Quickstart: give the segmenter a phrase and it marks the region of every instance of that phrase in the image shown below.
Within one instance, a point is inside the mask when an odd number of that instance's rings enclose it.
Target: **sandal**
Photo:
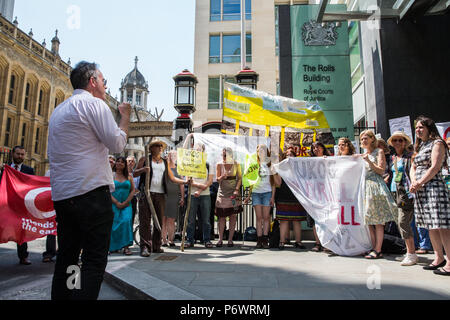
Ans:
[[[222,247],[223,245],[223,241],[218,241],[216,245],[216,247]]]
[[[213,244],[210,242],[206,242],[205,244],[205,248],[213,248]]]
[[[439,275],[450,276],[450,271],[447,271],[443,268],[439,269],[437,269],[433,271],[433,273]]]
[[[283,250],[285,247],[285,243],[281,242],[280,241],[278,248],[280,249],[278,250]]]
[[[231,241],[229,241],[227,245],[227,247],[234,247],[234,243]]]
[[[190,248],[194,247],[194,244],[189,242],[187,242],[184,244],[184,248]]]
[[[302,249],[306,249],[306,247],[300,242],[295,242],[294,245],[295,248]]]
[[[131,250],[128,248],[124,248],[123,253],[124,255],[128,255],[128,256],[133,254]]]
[[[419,249],[414,252],[417,254],[429,254],[434,253],[430,250],[424,249]]]
[[[170,247],[175,247],[176,246],[175,243],[171,242],[169,244]]]
[[[381,252],[377,252],[376,250],[372,250],[369,254],[364,257],[367,259],[378,259],[383,257]],[[374,255],[371,253],[375,253],[375,255]]]
[[[322,251],[323,248],[321,244],[320,243],[316,243],[315,246],[310,250],[314,252],[318,252]]]

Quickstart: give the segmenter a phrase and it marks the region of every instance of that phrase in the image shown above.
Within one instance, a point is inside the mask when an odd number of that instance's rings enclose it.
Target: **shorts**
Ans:
[[[265,193],[252,193],[252,205],[254,206],[258,205],[265,206],[269,206],[270,208],[270,201],[272,196],[272,192],[267,192]]]

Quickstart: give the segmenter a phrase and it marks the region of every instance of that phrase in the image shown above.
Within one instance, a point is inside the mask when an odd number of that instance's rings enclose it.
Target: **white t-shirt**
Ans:
[[[269,167],[265,164],[261,164],[260,167],[259,174],[261,178],[258,184],[255,185],[252,190],[253,193],[265,193],[273,191],[271,185],[270,180],[270,175],[271,173]]]
[[[152,177],[150,189],[150,192],[157,193],[165,193],[163,184],[165,167],[164,161],[162,161],[159,163],[152,162]]]

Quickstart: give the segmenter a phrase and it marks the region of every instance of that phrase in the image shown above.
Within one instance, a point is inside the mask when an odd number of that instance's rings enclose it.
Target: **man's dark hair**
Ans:
[[[14,154],[17,149],[24,150],[26,149],[22,146],[15,146],[12,150],[12,154]]]
[[[88,85],[90,78],[96,76],[96,72],[98,69],[98,67],[96,63],[91,63],[84,61],[80,61],[75,67],[72,71],[70,77],[71,82],[74,89],[74,90],[81,89],[85,89]]]

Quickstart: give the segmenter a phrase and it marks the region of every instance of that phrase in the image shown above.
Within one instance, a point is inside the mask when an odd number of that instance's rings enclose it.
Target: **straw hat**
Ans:
[[[409,136],[407,135],[402,131],[395,131],[388,140],[387,143],[391,146],[393,146],[392,141],[393,138],[396,137],[400,137],[404,139],[405,139],[406,143],[406,147],[407,147],[412,144],[412,142]]]
[[[151,148],[155,145],[160,144],[163,146],[163,150],[165,150],[167,148],[167,144],[163,141],[159,139],[155,138],[157,139],[152,140],[152,141],[149,145],[150,149]]]

